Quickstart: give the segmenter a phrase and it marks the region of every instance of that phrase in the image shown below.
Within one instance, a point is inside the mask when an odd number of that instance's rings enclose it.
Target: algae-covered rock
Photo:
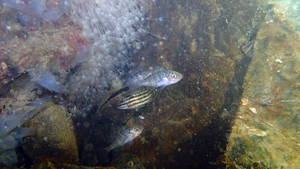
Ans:
[[[255,49],[253,58],[245,78],[243,86],[244,92],[242,98],[242,104],[239,108],[226,151],[226,163],[229,168],[300,168],[300,162],[299,155],[300,151],[299,142],[300,137],[299,134],[300,129],[299,122],[299,97],[300,93],[299,86],[299,74],[300,70],[299,65],[300,59],[299,57],[300,53],[298,35],[283,16],[275,10],[271,10],[266,16],[266,21],[262,23],[257,34]]]
[[[51,103],[46,106],[32,119],[25,124],[27,127],[36,128],[36,136],[31,137],[24,139],[24,149],[27,154],[33,159],[41,157],[46,157],[54,159],[55,161],[59,161],[68,163],[74,163],[78,162],[78,150],[75,135],[73,129],[73,124],[70,116],[64,107],[57,105]]]

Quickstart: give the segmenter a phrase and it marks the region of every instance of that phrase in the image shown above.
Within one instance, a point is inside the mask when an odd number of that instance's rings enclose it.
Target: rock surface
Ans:
[[[300,69],[298,65],[300,61],[299,36],[287,21],[287,18],[283,17],[281,13],[274,10],[266,15],[266,20],[261,25],[257,35],[257,42],[255,46],[254,56],[250,65],[244,81],[244,92],[242,98],[242,103],[239,108],[226,151],[226,162],[229,168],[300,168],[300,161],[299,157],[300,149],[299,142],[300,138],[299,133],[300,129],[299,122],[300,118],[299,113],[299,96],[300,92],[299,83],[299,75]]]
[[[37,133],[36,132],[36,136],[25,138],[23,147],[26,153],[33,159],[42,158],[46,158],[44,157],[55,159],[55,161],[58,161],[66,163],[78,163],[78,151],[77,147],[76,140],[73,128],[73,123],[69,114],[64,107],[50,103],[46,106],[32,119],[25,124],[26,127],[35,128]]]

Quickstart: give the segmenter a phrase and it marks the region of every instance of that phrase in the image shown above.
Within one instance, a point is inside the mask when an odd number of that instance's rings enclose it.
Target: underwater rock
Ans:
[[[49,104],[44,108],[32,119],[24,125],[36,129],[37,133],[35,137],[31,137],[24,139],[24,143],[23,147],[25,152],[30,158],[35,159],[42,157],[46,157],[51,159],[57,162],[72,163],[76,164],[78,161],[78,152],[75,135],[73,129],[73,124],[71,118],[69,114],[64,107],[52,104]]]
[[[39,82],[42,86],[54,91],[60,92],[69,70],[78,64],[87,60],[90,49],[90,46],[84,38],[80,30],[73,26],[69,26],[61,28],[57,28],[54,24],[48,23],[40,27],[35,30],[23,31],[25,37],[20,37],[16,36],[5,43],[3,45],[0,62],[2,65],[2,69],[7,72],[0,72],[0,80],[6,83],[10,82],[15,77],[24,72],[29,72],[35,81]],[[53,83],[49,87],[49,81],[52,73],[57,77]],[[26,30],[26,27],[22,28]],[[59,85],[55,83],[61,83]]]
[[[255,57],[253,57],[244,81],[243,88],[244,92],[241,98],[247,99],[248,103],[240,105],[238,109],[236,118],[230,135],[225,153],[225,163],[228,168],[300,168],[299,149],[299,119],[299,98],[300,94],[299,85],[299,76],[300,68],[297,66],[300,62],[299,35],[276,8],[267,12],[265,22],[263,22],[257,34],[256,43],[254,53]]]
[[[113,166],[117,168],[128,169],[145,169],[144,165],[143,164],[137,156],[132,154],[123,154],[117,158],[113,161],[111,162],[109,166]]]
[[[7,48],[5,47],[6,43],[6,41],[15,38],[15,36],[18,36],[23,33],[21,33],[22,26],[21,25],[17,20],[17,13],[13,10],[6,6],[1,3],[0,4],[0,15],[1,17],[0,28],[0,76],[0,87],[2,87],[1,85],[9,83],[10,81],[18,76],[22,73],[22,71],[17,69],[18,68],[11,67],[10,63],[7,59],[3,57],[7,52]]]

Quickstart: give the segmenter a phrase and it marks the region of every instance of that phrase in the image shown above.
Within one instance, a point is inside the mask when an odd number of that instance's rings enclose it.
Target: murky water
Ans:
[[[80,1],[76,0],[29,0],[23,1],[1,0],[0,9],[0,104],[0,165],[4,168],[95,168],[99,167],[136,168],[299,168],[300,164],[298,157],[300,140],[299,111],[299,54],[300,10],[298,1],[255,1],[251,0],[215,1],[181,1],[115,0],[111,1],[101,0]],[[130,86],[134,82],[140,88],[136,90]],[[181,74],[169,73],[171,69]],[[120,104],[125,105],[120,110]]]

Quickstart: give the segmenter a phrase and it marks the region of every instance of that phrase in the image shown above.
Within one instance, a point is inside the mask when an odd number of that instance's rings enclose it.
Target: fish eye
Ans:
[[[175,79],[177,77],[176,74],[172,74],[171,77]]]
[[[140,130],[137,128],[134,129],[136,133],[137,132]]]

